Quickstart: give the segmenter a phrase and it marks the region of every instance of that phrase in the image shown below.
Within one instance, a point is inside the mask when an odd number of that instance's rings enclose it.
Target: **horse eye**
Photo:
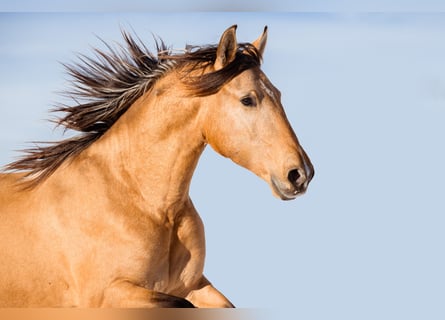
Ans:
[[[249,97],[245,97],[241,99],[241,103],[245,106],[249,107],[253,107],[257,104],[255,104],[255,100],[251,97],[247,96]]]

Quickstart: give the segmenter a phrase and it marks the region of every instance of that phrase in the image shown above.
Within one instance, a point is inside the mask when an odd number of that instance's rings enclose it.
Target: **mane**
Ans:
[[[131,106],[138,98],[151,89],[156,81],[175,68],[181,71],[181,79],[189,91],[190,95],[205,96],[218,92],[222,86],[245,70],[260,65],[261,57],[255,47],[247,42],[239,44],[235,59],[225,67],[215,72],[204,73],[205,69],[213,64],[216,58],[217,45],[187,47],[183,53],[174,53],[168,49],[162,40],[155,41],[157,52],[153,55],[140,40],[136,41],[129,33],[122,31],[124,45],[111,46],[105,42],[108,52],[95,48],[93,58],[79,54],[79,62],[74,64],[63,64],[71,78],[71,88],[61,94],[73,99],[73,105],[59,104],[50,112],[63,113],[54,122],[65,129],[79,132],[74,137],[55,142],[37,142],[34,147],[23,150],[24,155],[16,161],[5,166],[4,170],[12,172],[22,171],[26,173],[21,180],[26,188],[32,188],[50,176],[63,163],[79,154],[102,136]],[[199,76],[191,76],[192,71],[202,70]]]

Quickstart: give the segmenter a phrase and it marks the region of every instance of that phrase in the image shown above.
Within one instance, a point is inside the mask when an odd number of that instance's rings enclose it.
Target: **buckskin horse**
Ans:
[[[260,68],[267,37],[267,26],[259,38],[251,43],[237,43],[235,25],[223,32],[218,45],[190,47],[181,52],[167,49],[162,41],[157,41],[157,54],[149,51],[139,39],[122,30],[125,45],[109,46],[106,51],[95,49],[94,57],[80,56],[80,63],[65,65],[73,80],[69,95],[74,97],[72,104],[59,104],[55,110],[63,115],[58,120],[58,125],[79,133],[62,141],[37,145],[27,150],[21,158],[5,167],[0,179],[0,307],[233,307],[232,303],[209,282],[203,274],[205,247],[203,224],[189,196],[191,179],[199,158],[207,144],[223,156],[250,170],[269,184],[274,195],[284,200],[290,200],[305,192],[314,172],[310,159],[300,145],[287,119],[280,100],[280,91],[274,87]]]

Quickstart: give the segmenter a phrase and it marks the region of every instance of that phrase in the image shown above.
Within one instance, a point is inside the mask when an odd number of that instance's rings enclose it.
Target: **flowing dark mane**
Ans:
[[[55,121],[58,126],[79,132],[75,137],[60,141],[41,143],[32,148],[25,150],[23,157],[5,167],[5,171],[26,171],[24,178],[25,187],[33,187],[50,176],[63,162],[77,155],[102,136],[138,98],[148,91],[158,79],[174,68],[180,68],[183,75],[182,81],[189,89],[191,95],[206,96],[218,92],[222,86],[245,70],[259,66],[261,58],[254,46],[248,43],[239,43],[236,59],[220,70],[191,77],[190,72],[206,68],[215,62],[217,46],[189,47],[182,53],[174,53],[166,47],[163,41],[156,41],[156,55],[149,51],[140,40],[136,41],[131,35],[123,30],[124,45],[113,47],[104,42],[109,52],[94,49],[95,56],[91,58],[80,54],[78,63],[65,66],[71,79],[72,88],[63,93],[75,102],[71,105],[61,104],[51,111],[64,114]]]

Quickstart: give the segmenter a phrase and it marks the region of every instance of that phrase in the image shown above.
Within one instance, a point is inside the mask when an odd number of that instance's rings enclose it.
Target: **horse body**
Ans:
[[[206,145],[210,144],[216,151],[252,171],[270,184],[274,194],[283,199],[291,199],[305,190],[313,174],[312,166],[304,150],[300,147],[279,103],[279,93],[269,82],[258,66],[244,71],[226,83],[215,94],[190,97],[188,86],[183,82],[180,70],[173,69],[164,74],[96,141],[80,153],[63,162],[51,175],[31,188],[24,188],[20,183],[24,177],[24,173],[4,174],[0,176],[0,251],[5,262],[0,265],[0,306],[165,307],[195,306],[200,307],[232,307],[231,302],[212,286],[203,274],[205,251],[204,229],[202,222],[189,197],[190,182],[199,158]],[[215,72],[224,68],[234,59],[233,50],[237,50],[234,26],[223,33],[213,65],[190,74]],[[262,52],[265,42],[265,33],[254,45]],[[278,137],[281,143],[275,145],[271,142]],[[246,148],[245,142],[251,143],[252,148]]]
[[[2,253],[12,252],[3,257],[9,261],[14,260],[14,252],[21,251],[16,263],[2,264],[0,275],[7,275],[7,279],[27,279],[21,286],[14,281],[17,299],[13,302],[11,290],[4,291],[9,297],[0,297],[0,301],[21,305],[22,301],[44,298],[30,304],[37,305],[51,303],[64,306],[97,306],[117,303],[107,301],[107,290],[120,282],[127,282],[140,287],[184,297],[192,290],[206,283],[202,276],[205,252],[203,226],[188,196],[188,191],[193,171],[204,146],[202,136],[195,130],[177,129],[192,125],[193,121],[186,121],[173,129],[169,123],[173,117],[165,117],[167,105],[149,97],[156,94],[156,87],[138,101],[107,134],[74,160],[60,168],[50,177],[32,190],[20,190],[14,183],[20,175],[13,176],[5,175],[2,179],[2,198],[1,207],[2,219],[11,222],[3,225],[4,234],[19,235],[22,241],[12,246],[9,241],[3,241]],[[177,114],[179,119],[191,118],[194,111],[184,105]],[[146,126],[146,119],[157,119],[161,125]],[[130,144],[119,139],[128,136],[138,137]],[[125,300],[119,299],[119,305],[128,305]],[[55,287],[63,288],[63,296]],[[197,136],[194,143],[190,142],[193,135]],[[45,243],[47,247],[32,247]],[[37,283],[44,278],[46,283]],[[29,254],[24,254],[23,250],[29,250]],[[58,294],[51,298],[51,292]],[[138,153],[132,152],[136,146]],[[37,288],[43,290],[40,295]],[[105,158],[103,149],[107,150]]]

